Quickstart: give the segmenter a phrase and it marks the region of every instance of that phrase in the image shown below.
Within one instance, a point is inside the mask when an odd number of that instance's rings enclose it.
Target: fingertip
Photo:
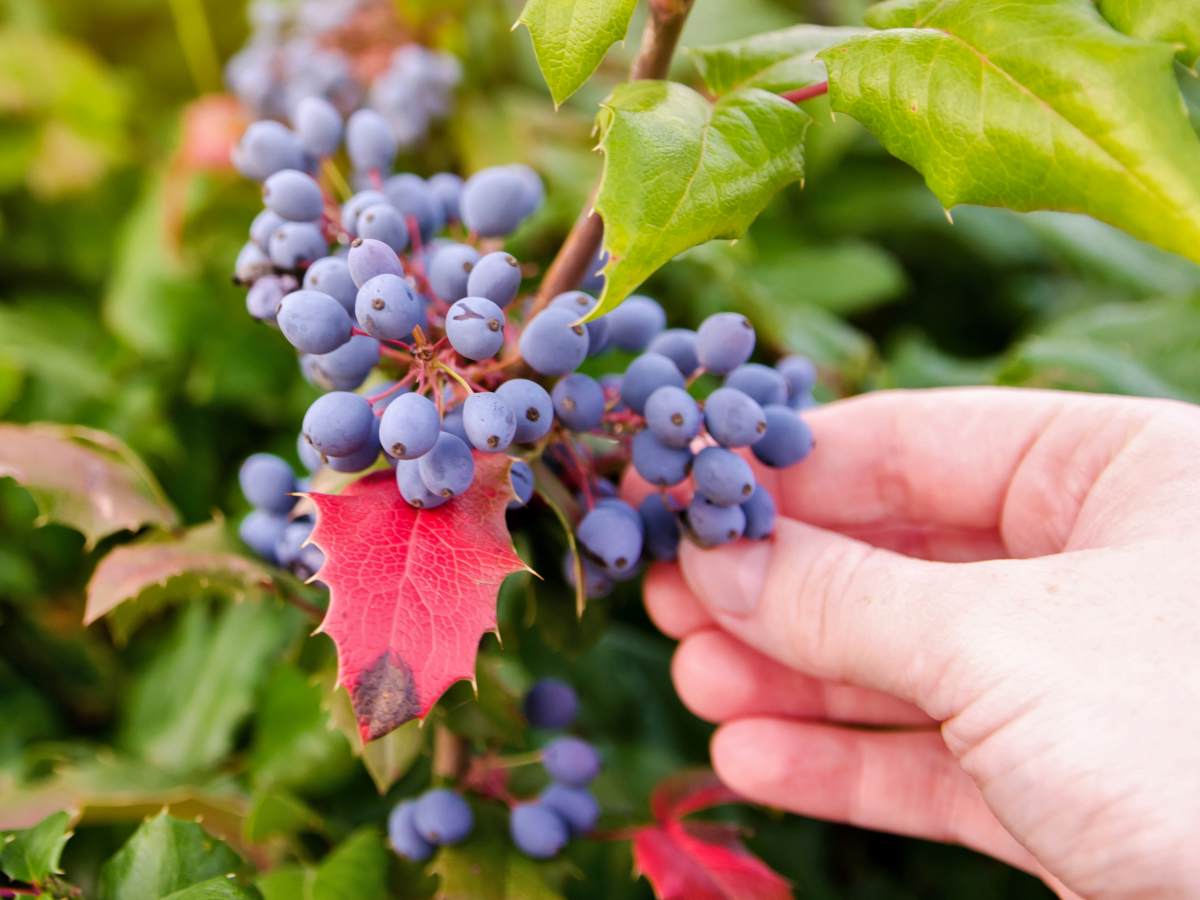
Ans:
[[[712,626],[713,620],[686,583],[678,565],[673,563],[656,563],[649,570],[644,581],[644,601],[647,613],[657,628],[669,637],[680,639],[698,630]]]
[[[771,799],[776,787],[791,780],[790,755],[782,744],[777,721],[765,718],[746,718],[721,725],[713,735],[710,744],[710,754],[714,770],[725,785],[749,799],[769,805],[780,805]]]

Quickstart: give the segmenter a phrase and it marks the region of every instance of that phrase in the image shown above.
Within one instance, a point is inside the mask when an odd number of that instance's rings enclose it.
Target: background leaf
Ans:
[[[1172,68],[1170,48],[1121,36],[1102,20],[1089,0],[891,0],[872,9],[871,23],[887,30],[847,41],[820,54],[829,69],[832,107],[859,120],[895,155],[916,167],[945,207],[971,202],[1022,210],[1045,209],[1086,212],[1173,252],[1200,261],[1200,145],[1184,114]]]
[[[724,96],[712,104],[690,88],[670,82],[641,81],[620,85],[603,104],[598,120],[606,163],[595,207],[604,221],[604,246],[610,257],[603,271],[607,281],[593,317],[615,307],[653,272],[683,250],[713,238],[738,238],[777,190],[801,177],[803,172],[803,137],[811,119],[802,110],[773,94],[750,88]]]
[[[1146,39],[1166,42],[1179,45],[1181,58],[1193,65],[1200,54],[1200,2],[1196,0],[1098,0],[1101,13],[1117,29],[1127,34]]]
[[[45,521],[58,521],[82,531],[89,547],[105,536],[121,530],[135,530],[148,523],[170,528],[177,516],[151,474],[121,441],[104,433],[77,426],[0,424],[0,477],[12,477],[35,497]]]
[[[243,867],[243,860],[224,843],[208,834],[199,824],[177,820],[164,812],[144,822],[125,844],[104,866],[101,873],[98,895],[99,900],[158,900],[190,886],[235,872]],[[238,896],[217,894],[209,896]]]
[[[48,816],[35,826],[5,837],[2,842],[4,848],[0,852],[0,871],[13,880],[33,884],[39,884],[52,874],[60,872],[59,864],[63,849],[71,835],[68,831],[70,816],[65,812],[58,812]]]
[[[624,39],[637,0],[527,0],[518,22],[529,30],[538,64],[557,107],[584,84],[600,64],[611,45]]]

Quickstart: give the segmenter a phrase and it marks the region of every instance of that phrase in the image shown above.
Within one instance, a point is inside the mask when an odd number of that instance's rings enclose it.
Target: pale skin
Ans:
[[[815,818],[965,845],[1036,874],[1064,898],[1200,897],[1200,409],[1174,402],[996,389],[874,393],[807,412],[817,447],[806,462],[782,473],[756,466],[756,475],[775,495],[780,515],[773,539],[704,550],[683,541],[678,564],[655,566],[646,582],[646,607],[659,628],[680,641],[672,669],[680,697],[695,713],[720,725],[710,746],[714,767],[725,783],[752,800]]]

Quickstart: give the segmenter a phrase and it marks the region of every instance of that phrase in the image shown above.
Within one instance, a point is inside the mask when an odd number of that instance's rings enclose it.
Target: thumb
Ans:
[[[722,628],[780,662],[815,676],[885,691],[919,705],[928,700],[942,673],[967,643],[964,633],[987,604],[984,594],[995,593],[1017,574],[1009,561],[962,564],[935,563],[911,558],[789,519],[779,518],[773,539],[757,542],[742,542],[705,551],[688,541],[681,542],[680,565],[690,589]]]

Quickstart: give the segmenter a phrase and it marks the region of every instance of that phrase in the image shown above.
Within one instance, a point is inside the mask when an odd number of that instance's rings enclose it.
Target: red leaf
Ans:
[[[737,826],[716,822],[684,822],[682,816],[710,807],[738,801],[738,797],[721,783],[712,772],[687,772],[659,784],[650,800],[657,824],[638,829],[633,840],[634,867],[650,881],[658,900],[785,900],[793,895],[787,881],[750,853],[742,843]]]
[[[327,557],[317,577],[331,589],[328,611],[319,629],[335,640],[339,661],[338,683],[349,691],[363,742],[378,738],[413,718],[424,717],[447,688],[462,679],[474,681],[475,657],[483,633],[496,630],[496,597],[501,582],[509,573],[526,568],[512,547],[505,522],[505,508],[512,495],[507,476],[508,458],[477,454],[475,485],[463,496],[434,510],[417,511],[400,498],[391,470],[372,474],[352,484],[341,495],[312,494],[319,515],[312,539]]]

